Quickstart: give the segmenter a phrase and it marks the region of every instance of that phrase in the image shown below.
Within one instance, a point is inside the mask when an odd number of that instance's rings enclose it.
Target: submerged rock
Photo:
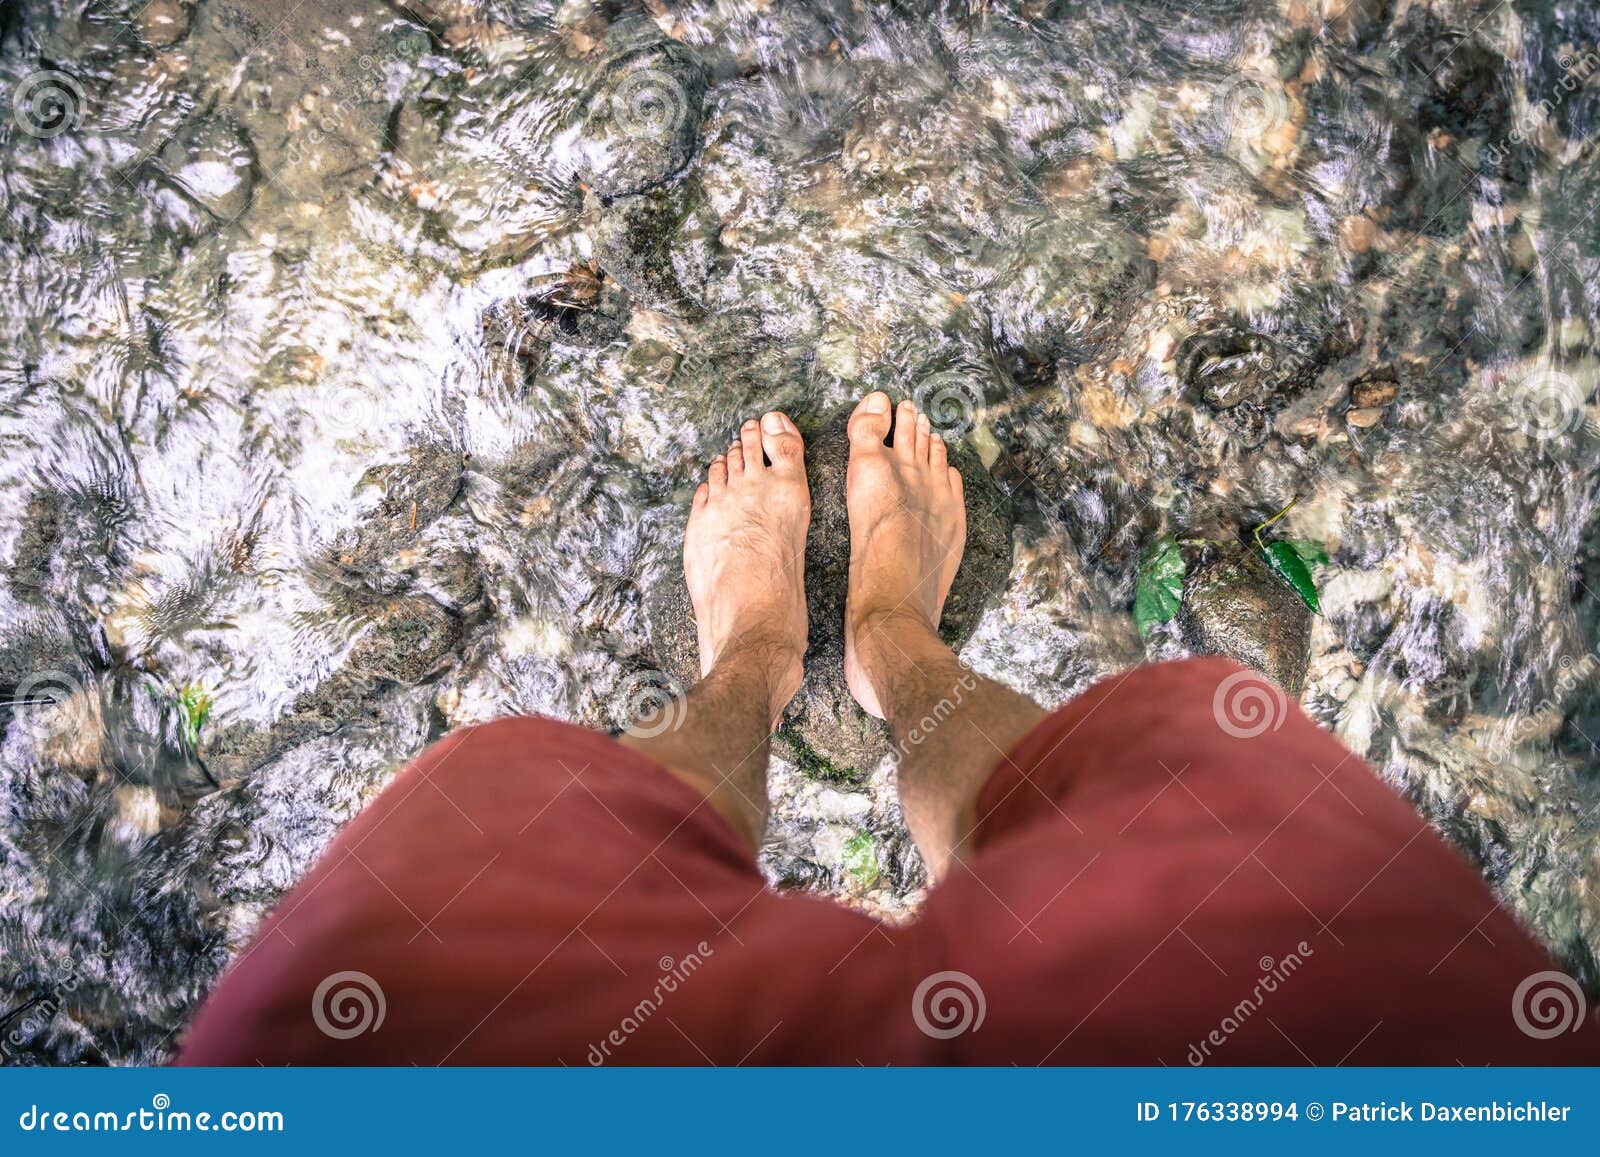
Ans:
[[[1398,396],[1399,385],[1397,372],[1389,367],[1381,367],[1353,381],[1350,388],[1350,405],[1352,409],[1364,409],[1387,406],[1395,401]]]
[[[190,15],[188,6],[178,0],[151,0],[139,10],[136,20],[140,38],[153,47],[167,47],[182,39],[189,29]]]
[[[412,587],[419,574],[436,575],[439,567],[454,570],[428,536],[431,527],[443,517],[462,489],[463,459],[460,451],[442,442],[430,440],[413,443],[402,460],[373,467],[365,473],[358,487],[380,497],[361,523],[340,534],[318,564],[318,574],[331,583],[333,592],[362,588],[371,593],[393,594]]]
[[[601,79],[586,95],[581,129],[579,174],[601,197],[625,196],[662,184],[682,169],[696,150],[707,78],[690,49],[661,35],[653,22],[643,17],[630,17],[614,24],[608,35],[615,48]]]
[[[406,686],[419,683],[443,664],[459,642],[461,631],[459,619],[435,601],[423,596],[392,599],[372,608],[369,626],[352,645],[347,661],[348,670],[368,679],[383,679]]]
[[[1313,365],[1265,335],[1225,326],[1192,335],[1178,348],[1177,367],[1181,379],[1195,392],[1221,423],[1234,431],[1245,445],[1254,446],[1265,440],[1271,418],[1310,377]]]
[[[258,193],[319,206],[330,200],[339,178],[366,179],[384,151],[397,95],[404,86],[399,77],[427,43],[427,35],[377,0],[319,0],[315,5],[289,0],[208,0],[196,8],[185,46],[194,61],[202,100],[215,98],[235,116],[252,144],[261,172],[271,177]]]
[[[1230,545],[1219,548],[1207,548],[1199,561],[1188,568],[1179,620],[1185,645],[1199,652],[1224,656],[1258,670],[1289,693],[1298,696],[1304,684],[1309,652],[1310,610],[1291,587],[1272,572],[1252,549]]]
[[[645,307],[682,317],[696,318],[705,311],[699,299],[705,280],[705,261],[714,231],[706,214],[699,212],[697,203],[677,189],[617,198],[605,209],[595,235],[595,255],[604,272]]]
[[[887,725],[865,713],[854,701],[844,681],[842,617],[848,583],[849,537],[845,485],[849,448],[845,432],[848,412],[839,412],[819,422],[796,418],[807,440],[806,461],[813,511],[807,546],[806,581],[809,627],[805,682],[786,713],[776,737],[787,755],[809,774],[853,779],[868,772],[890,749]],[[954,648],[959,648],[975,630],[986,602],[1004,588],[1011,567],[1013,511],[974,452],[963,442],[950,443],[950,460],[963,474],[968,531],[964,556],[944,611],[939,633]],[[650,608],[652,640],[663,667],[685,688],[699,677],[693,609],[680,571],[660,589]]]
[[[249,206],[254,185],[256,160],[251,143],[242,129],[228,116],[224,114],[206,118],[192,125],[162,149],[159,158],[162,169],[172,185],[221,222],[235,221]]]
[[[1050,223],[1030,230],[1016,260],[1005,272],[991,299],[994,336],[1002,346],[1021,349],[1039,358],[1080,363],[1094,358],[1124,327],[1135,305],[1152,285],[1154,267],[1130,232],[1106,228],[1104,220],[1064,214]]]
[[[219,784],[193,750],[186,736],[185,718],[178,702],[146,674],[120,669],[99,682],[99,711],[105,739],[103,748],[110,776],[117,783],[152,788],[165,804],[188,803],[216,789]]]
[[[1439,128],[1459,137],[1482,133],[1494,138],[1504,132],[1511,114],[1502,77],[1505,62],[1472,27],[1447,25],[1426,9],[1410,9],[1395,32],[1400,46],[1396,61],[1412,81],[1419,127],[1425,131]]]
[[[538,373],[544,349],[553,343],[583,348],[600,348],[619,340],[626,330],[631,307],[630,297],[614,277],[587,264],[574,264],[568,272],[533,293],[496,303],[479,318],[492,373],[517,394],[530,385]]]

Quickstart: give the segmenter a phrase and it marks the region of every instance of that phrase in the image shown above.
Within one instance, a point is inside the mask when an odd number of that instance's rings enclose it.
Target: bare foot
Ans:
[[[709,465],[708,479],[696,491],[686,531],[684,554],[685,574],[694,609],[702,676],[735,651],[767,677],[773,721],[800,688],[808,626],[803,584],[805,539],[810,517],[810,500],[804,467],[802,438],[792,421],[782,413],[772,412],[743,424],[739,439]]]
[[[966,536],[962,478],[948,463],[946,445],[909,399],[893,411],[887,394],[875,391],[858,404],[849,422],[850,456],[847,474],[847,502],[851,543],[850,575],[845,622],[845,669],[847,684],[860,705],[875,717],[884,717],[875,674],[898,660],[882,628],[898,619],[908,619],[937,633],[943,606],[960,563]],[[894,447],[884,445],[893,414]]]

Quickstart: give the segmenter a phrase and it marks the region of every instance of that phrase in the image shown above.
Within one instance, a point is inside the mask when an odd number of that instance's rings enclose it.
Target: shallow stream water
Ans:
[[[967,436],[1015,511],[1014,568],[963,655],[1051,706],[1103,675],[1186,650],[1175,626],[1141,638],[1130,615],[1138,560],[1162,534],[1236,534],[1299,498],[1281,529],[1327,548],[1301,703],[1420,805],[1592,991],[1600,980],[1600,690],[1600,418],[1594,345],[1600,318],[1600,10],[1581,0],[1215,0],[1066,3],[543,3],[347,0],[10,0],[0,6],[0,446],[0,715],[0,998],[9,1062],[154,1062],[267,908],[409,757],[452,727],[522,711],[615,729],[672,690],[652,650],[646,600],[675,571],[687,494],[742,418],[778,406],[819,420],[873,387],[920,398],[951,437]],[[765,866],[775,883],[829,891],[894,918],[913,912],[926,879],[897,814],[889,767],[826,780],[778,761]]]

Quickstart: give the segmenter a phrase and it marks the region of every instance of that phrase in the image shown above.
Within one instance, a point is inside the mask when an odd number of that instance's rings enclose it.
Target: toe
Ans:
[[[881,391],[873,391],[860,401],[853,412],[848,424],[848,437],[854,449],[882,448],[890,431],[892,408],[888,395]]]
[[[915,462],[917,458],[917,440],[916,436],[917,414],[915,403],[908,399],[899,404],[895,418],[893,447],[897,457],[908,462]]]
[[[751,419],[742,424],[740,434],[746,472],[759,470],[764,466],[761,429],[757,420]]]
[[[761,423],[761,444],[767,458],[777,470],[792,471],[803,463],[803,441],[793,423],[782,412],[772,411],[763,416]]]
[[[916,460],[920,463],[926,463],[930,461],[932,439],[933,435],[930,419],[926,413],[919,413],[916,426]]]
[[[942,475],[948,465],[948,452],[946,444],[941,435],[935,432],[929,434],[929,460],[936,477]]]
[[[697,488],[693,497],[693,506],[697,508],[704,506],[709,499],[710,493],[710,487],[709,483],[701,483]]]
[[[707,474],[707,481],[711,492],[715,492],[727,484],[728,477],[727,464],[724,456],[718,455],[710,464]]]
[[[746,465],[741,441],[732,442],[727,452],[727,466],[730,482],[742,477],[745,473]]]
[[[946,468],[950,486],[958,498],[962,496],[963,492],[963,482],[960,472],[954,466]]]

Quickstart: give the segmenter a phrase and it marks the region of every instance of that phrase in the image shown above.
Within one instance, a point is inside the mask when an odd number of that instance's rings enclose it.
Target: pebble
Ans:
[[[860,357],[858,344],[854,336],[846,331],[827,331],[817,345],[815,352],[818,365],[828,373],[844,380],[853,380],[860,375]]]
[[[151,0],[140,9],[137,18],[138,35],[146,43],[155,47],[164,47],[172,45],[185,36],[189,28],[190,16],[188,7],[178,0]]]
[[[1365,253],[1373,247],[1378,237],[1378,226],[1371,218],[1360,214],[1345,217],[1341,222],[1339,228],[1340,240],[1347,249],[1354,253]]]
[[[162,165],[175,185],[219,220],[229,222],[237,219],[250,203],[254,183],[252,146],[245,133],[227,116],[213,116],[191,125],[182,136],[169,142],[159,155]]]
[[[1398,383],[1391,374],[1387,376],[1376,375],[1358,380],[1351,385],[1351,407],[1357,409],[1363,409],[1386,406],[1394,402],[1398,393]]]
[[[1323,420],[1320,414],[1312,414],[1297,418],[1288,423],[1286,432],[1293,437],[1304,439],[1310,439],[1320,437],[1323,431]]]
[[[1352,427],[1360,429],[1370,428],[1380,423],[1383,416],[1383,410],[1380,406],[1350,409],[1345,415],[1347,424]]]

